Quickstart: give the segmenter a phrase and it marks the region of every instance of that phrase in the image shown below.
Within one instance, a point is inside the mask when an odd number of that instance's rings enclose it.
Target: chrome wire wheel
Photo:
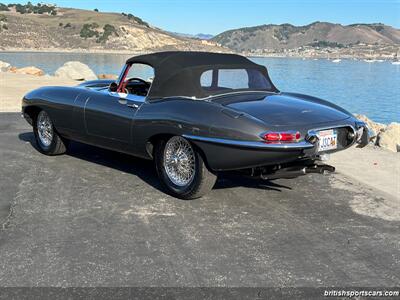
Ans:
[[[52,123],[50,118],[46,112],[45,111],[41,111],[38,116],[37,119],[37,131],[39,139],[43,146],[48,147],[50,146],[53,140],[53,135],[54,135]]]
[[[181,187],[189,185],[193,181],[195,174],[195,154],[193,149],[189,142],[185,139],[179,136],[175,136],[170,139],[165,145],[163,161],[163,166],[168,177],[172,182],[174,184]]]

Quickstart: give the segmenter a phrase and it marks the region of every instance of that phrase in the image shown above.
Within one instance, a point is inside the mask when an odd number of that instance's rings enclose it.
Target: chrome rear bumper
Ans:
[[[183,137],[192,140],[212,143],[237,147],[250,148],[255,149],[278,150],[293,150],[310,149],[315,147],[315,145],[307,141],[303,141],[290,143],[280,143],[272,144],[266,143],[262,141],[246,141],[226,139],[220,138],[206,137],[190,135],[184,134]]]
[[[369,129],[369,128],[366,123],[361,121],[357,121],[356,124],[356,143],[358,148],[362,148],[366,146],[371,140],[375,135],[373,131]]]

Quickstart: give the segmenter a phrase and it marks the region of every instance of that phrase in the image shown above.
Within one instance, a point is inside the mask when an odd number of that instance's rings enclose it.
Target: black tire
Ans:
[[[177,137],[171,137],[170,139],[162,140],[158,142],[155,148],[155,164],[158,175],[163,185],[172,196],[182,199],[187,200],[199,198],[211,191],[218,177],[208,169],[200,153],[191,145],[190,146],[193,151],[194,157],[194,172],[193,179],[187,184],[183,186],[175,184],[168,175],[165,167],[164,166],[164,160],[165,156],[164,154],[167,143],[172,139]],[[181,137],[178,138],[184,139],[188,143],[188,141]]]
[[[67,141],[62,139],[59,135],[55,129],[51,120],[48,114],[44,110],[40,110],[35,116],[33,120],[33,130],[38,149],[42,153],[48,155],[58,155],[62,154],[66,152],[66,147]],[[38,125],[38,121],[42,114],[47,117],[50,122],[50,126],[52,133],[51,138],[47,144],[43,142],[39,132]]]

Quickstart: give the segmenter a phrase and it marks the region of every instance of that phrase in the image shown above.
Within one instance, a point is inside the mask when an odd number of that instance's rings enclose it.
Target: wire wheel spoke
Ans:
[[[194,152],[189,142],[183,138],[177,136],[170,139],[167,143],[165,147],[164,154],[164,168],[169,179],[176,185],[181,186],[185,186],[191,183],[194,177],[195,173],[195,159]]]
[[[53,138],[53,129],[52,124],[50,118],[46,112],[42,111],[38,114],[37,125],[38,136],[42,144],[47,147],[51,145]]]

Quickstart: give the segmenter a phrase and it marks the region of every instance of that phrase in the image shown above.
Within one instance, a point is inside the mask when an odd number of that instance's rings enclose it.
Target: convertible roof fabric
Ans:
[[[206,71],[216,69],[255,69],[261,72],[270,83],[268,75],[267,69],[263,66],[257,64],[242,56],[234,54],[228,54],[204,52],[178,51],[169,51],[137,56],[127,59],[127,64],[141,63],[149,65],[154,68],[154,80],[147,96],[148,99],[158,99],[168,97],[179,96],[199,98],[203,98],[209,96],[210,92],[205,90],[201,87],[200,80],[201,75]],[[271,82],[271,92],[277,90]]]

